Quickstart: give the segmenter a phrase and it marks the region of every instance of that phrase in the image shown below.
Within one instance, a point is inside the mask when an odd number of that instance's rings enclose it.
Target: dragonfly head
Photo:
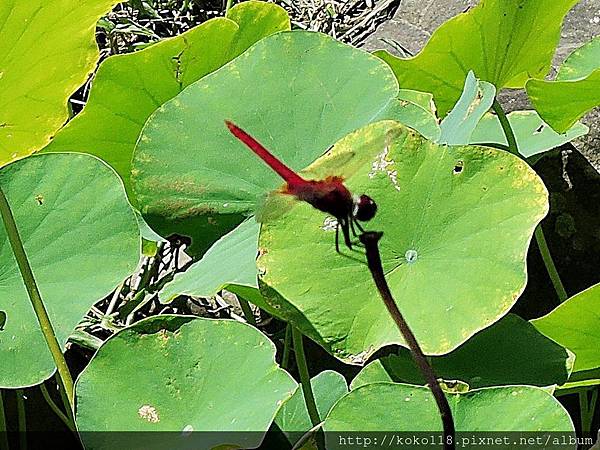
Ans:
[[[352,215],[354,219],[361,221],[368,221],[372,219],[375,215],[377,210],[377,206],[374,200],[370,197],[364,194],[359,196],[355,196],[353,200],[353,204]]]

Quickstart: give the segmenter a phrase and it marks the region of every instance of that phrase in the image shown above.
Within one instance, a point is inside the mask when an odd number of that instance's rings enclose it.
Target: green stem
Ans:
[[[71,420],[63,413],[53,400],[45,387],[44,383],[40,384],[40,389],[45,400],[54,413],[56,414],[67,427],[70,431],[75,432],[75,427]]]
[[[165,244],[161,242],[157,246],[157,252],[152,261],[149,272],[150,276],[149,280],[146,280],[147,285],[145,284],[140,286],[148,287],[152,286],[156,282],[158,278],[160,265],[163,257],[162,252]]]
[[[254,315],[250,306],[249,302],[242,298],[238,297],[238,300],[242,310],[244,316],[246,320],[250,325],[257,326],[257,324]]]
[[[137,288],[139,291],[147,287],[151,272],[151,264],[153,264],[156,259],[161,259],[158,256],[158,250],[156,257],[149,258],[144,262],[141,269],[142,273],[139,284]]]
[[[309,440],[313,436],[319,431],[321,424],[317,424],[319,425],[313,427],[301,436],[291,449],[292,450],[301,450],[305,448],[310,449],[314,449],[314,446],[310,445],[306,446],[305,445]],[[317,439],[319,439],[319,434],[317,434]],[[316,444],[320,445],[318,440]],[[324,447],[324,442],[323,445]]]
[[[310,378],[304,350],[302,333],[296,328],[291,326],[292,330],[292,339],[294,348],[296,363],[300,378],[303,395],[307,408],[308,413],[313,427],[316,431],[316,439],[317,449],[320,450],[325,449],[324,436],[322,432],[318,430],[321,424],[321,420],[318,411],[314,395],[310,381]]]
[[[303,334],[296,328],[292,326],[292,335],[297,367],[299,374],[304,397],[311,422],[314,427],[321,422],[317,408],[310,380],[303,344]]]
[[[121,290],[122,292],[125,281],[122,281],[113,293],[113,295],[105,313],[105,316],[110,316],[114,310],[120,298]]]
[[[72,409],[74,407],[73,386],[73,381],[70,373],[60,345],[55,334],[47,312],[44,305],[28,260],[8,201],[3,191],[0,186],[0,212],[14,254],[30,299],[45,339],[59,373],[62,384],[65,388]]]
[[[92,335],[81,329],[75,329],[68,338],[69,342],[74,343],[81,347],[91,350],[95,352],[102,345],[103,341],[95,336]]]
[[[136,295],[131,301],[135,306],[132,310],[127,317],[125,322],[126,326],[130,326],[133,322],[136,313],[140,310],[151,301],[153,300],[153,295],[148,293],[144,290],[140,290]]]
[[[226,4],[225,13],[225,17],[227,17],[228,13],[232,6],[233,2],[233,0],[227,0]]]
[[[141,289],[134,295],[132,299],[125,301],[123,305],[119,309],[117,313],[119,318],[123,321],[129,320],[129,316],[134,312],[141,302],[149,295],[146,289]]]
[[[23,394],[24,394],[22,389],[18,389],[15,391],[16,397],[16,401],[18,422],[19,442],[19,446],[21,450],[27,450],[27,438],[26,431],[27,433],[26,415],[24,399]]]
[[[513,131],[509,121],[499,101],[495,97],[492,107],[493,110],[496,114],[499,120],[503,130],[508,143],[508,151],[518,156],[520,156],[516,139]]]
[[[561,303],[565,301],[568,297],[568,295],[561,280],[551,255],[542,228],[541,224],[535,229],[535,236],[538,247],[554,288]]]
[[[284,369],[288,369],[289,365],[290,350],[291,346],[292,326],[288,323],[286,326],[285,332],[283,352],[281,366]]]
[[[535,237],[545,266],[555,290],[561,303],[567,299],[567,294],[550,253],[541,225],[535,229]],[[497,99],[494,99],[492,108],[498,117],[505,135],[508,142],[509,151],[523,159],[523,156],[520,154],[514,133],[505,113]]]
[[[5,413],[4,408],[3,396],[3,392],[4,391],[0,390],[0,450],[9,450],[8,436],[8,432]]]
[[[55,382],[58,388],[58,391],[60,395],[62,402],[64,408],[67,413],[68,418],[70,419],[71,423],[75,424],[75,417],[74,410],[70,406],[69,400],[67,396],[64,388],[61,382],[59,374],[55,372]]]

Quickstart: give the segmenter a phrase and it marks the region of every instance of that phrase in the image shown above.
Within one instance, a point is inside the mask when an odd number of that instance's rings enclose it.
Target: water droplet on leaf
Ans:
[[[412,263],[416,262],[417,258],[418,258],[418,254],[416,250],[410,249],[411,250],[407,250],[405,254],[405,258],[408,263]]]

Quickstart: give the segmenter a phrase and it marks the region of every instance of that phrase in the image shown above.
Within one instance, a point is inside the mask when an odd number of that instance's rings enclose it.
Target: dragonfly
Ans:
[[[315,208],[334,217],[337,221],[335,239],[336,252],[340,253],[339,242],[339,230],[341,229],[345,245],[351,250],[353,243],[351,237],[351,232],[354,237],[358,236],[356,228],[362,233],[366,233],[360,222],[366,222],[372,219],[377,211],[377,205],[373,199],[366,194],[358,195],[353,195],[345,185],[343,177],[337,176],[331,176],[318,180],[308,180],[303,178],[277,158],[252,136],[231,121],[226,119],[225,123],[231,133],[249,148],[284,180],[286,184],[280,192],[297,198],[308,203]]]

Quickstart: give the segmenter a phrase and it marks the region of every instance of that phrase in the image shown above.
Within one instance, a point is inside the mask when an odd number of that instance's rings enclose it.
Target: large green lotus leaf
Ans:
[[[439,140],[440,132],[440,127],[436,115],[414,102],[399,98],[390,103],[383,113],[377,116],[377,120],[396,120],[412,128],[428,139],[435,141]]]
[[[140,257],[140,236],[135,215],[126,198],[123,186],[117,175],[102,161],[88,155],[63,154],[33,156],[10,164],[0,171],[0,182],[11,206],[28,257],[42,297],[59,342],[64,345],[73,329],[90,307],[109,292],[135,269]],[[7,314],[5,328],[0,334],[0,387],[24,387],[40,383],[53,373],[55,366],[41,331],[25,288],[4,228],[0,225],[0,306]]]
[[[564,16],[578,0],[566,0],[549,2],[545,0],[482,0],[478,5],[446,22],[435,31],[422,51],[413,58],[400,59],[382,50],[375,54],[388,62],[394,71],[402,87],[432,93],[441,116],[445,115],[459,99],[467,72],[472,69],[478,78],[494,84],[499,91],[502,87],[522,88],[530,77],[545,77],[551,66],[551,61],[560,36],[560,28]]]
[[[424,109],[430,113],[434,116],[436,116],[436,109],[432,94],[427,92],[423,92],[407,89],[400,89],[399,91],[398,98],[402,100],[409,101],[416,104]]]
[[[466,146],[446,147],[430,142],[400,124],[388,121],[370,125],[346,137],[304,173],[308,178],[320,178],[326,174],[344,175],[351,192],[366,192],[378,202],[379,210],[375,218],[367,224],[369,229],[384,231],[381,252],[387,279],[396,301],[426,354],[444,354],[454,349],[478,331],[494,323],[508,311],[523,290],[526,280],[526,253],[534,228],[548,211],[547,192],[541,180],[522,160],[506,152],[489,148]],[[281,316],[295,323],[309,336],[346,361],[360,363],[382,345],[403,342],[379,296],[360,252],[335,253],[333,220],[304,202],[297,202],[288,213],[263,224],[259,241],[259,282],[267,301],[277,308]]]
[[[134,154],[132,176],[133,188],[140,208],[146,219],[166,236],[165,229],[194,237],[197,248],[225,221],[231,229],[254,211],[257,199],[282,184],[282,180],[229,132],[224,123],[224,119],[231,119],[260,140],[289,166],[296,169],[305,167],[346,134],[381,117],[389,117],[388,108],[394,108],[399,85],[389,67],[378,58],[321,34],[302,31],[278,33],[263,39],[235,60],[190,86],[175,98],[159,108],[146,123]]]
[[[230,53],[230,57],[232,58],[241,54],[261,39],[277,32],[288,30],[291,28],[290,19],[285,9],[271,2],[255,0],[246,0],[235,5],[227,12],[226,18],[231,20],[238,25],[238,29],[233,41]]]
[[[96,65],[99,55],[94,33],[97,20],[114,6],[119,0],[1,0],[0,8],[0,166],[27,155],[44,146],[68,118],[67,99],[85,81]]]
[[[177,37],[162,41],[144,50],[130,54],[113,56],[102,63],[95,78],[88,103],[82,112],[62,129],[44,151],[74,151],[94,154],[110,164],[124,180],[127,190],[130,195],[130,174],[132,153],[145,121],[161,105],[178,94],[187,86],[227,63],[263,37],[278,31],[289,29],[289,19],[285,11],[277,5],[255,1],[239,3],[230,10],[227,18],[215,18]],[[175,142],[171,142],[169,151],[173,151]]]
[[[558,401],[543,389],[526,386],[510,386],[508,387],[485,388],[462,394],[446,394],[452,411],[458,440],[456,448],[474,448],[469,445],[472,432],[561,432],[574,437],[574,426],[567,412]],[[442,424],[435,402],[428,388],[402,384],[388,383],[374,383],[353,390],[334,405],[323,426],[326,433],[326,443],[329,450],[346,448],[336,432],[367,431],[380,431],[441,432]],[[519,445],[518,434],[506,435],[517,440],[503,448],[526,448]],[[575,449],[576,445],[559,447]],[[389,442],[381,443],[381,447],[386,447]],[[388,433],[387,437],[391,440],[394,436]],[[378,434],[379,439],[383,438],[383,434]]]
[[[275,345],[255,328],[237,321],[204,319],[187,316],[164,315],[149,318],[119,332],[103,345],[78,379],[76,385],[77,406],[76,421],[86,447],[95,449],[134,448],[156,449],[211,448],[220,444],[236,444],[243,448],[253,448],[259,445],[281,404],[293,394],[298,386],[292,377],[275,364]],[[113,431],[143,431],[148,433],[115,433]],[[155,433],[160,431],[172,431],[172,433]],[[256,433],[232,433],[238,431]]]
[[[573,365],[573,357],[562,347],[544,336],[528,322],[513,314],[510,314],[490,327],[480,332],[449,354],[430,358],[430,362],[438,377],[448,380],[459,380],[468,384],[470,388],[518,384],[540,386],[560,385],[566,383]],[[376,360],[364,367],[352,382],[351,386],[353,390],[362,385],[380,381],[390,381],[424,385],[425,382],[408,349],[402,348],[398,355],[390,355]]]
[[[572,53],[561,66],[554,82],[540,79],[529,80],[526,85],[526,90],[534,106],[544,120],[559,132],[563,132],[570,128],[573,124],[587,112],[600,104],[600,35]]]
[[[576,138],[588,134],[589,128],[585,125],[577,122],[563,134],[557,133],[540,118],[536,111],[514,111],[507,116],[514,133],[520,153],[527,158],[534,156],[560,146]],[[499,120],[496,115],[488,113],[480,120],[471,137],[470,143],[475,144],[484,144],[495,143],[507,145],[507,141]]]
[[[232,231],[221,238],[207,251],[201,260],[193,264],[187,271],[177,274],[171,282],[167,284],[159,293],[160,299],[164,302],[168,302],[178,295],[182,294],[201,297],[208,297],[213,295],[223,288],[229,288],[235,285],[257,288],[257,271],[255,262],[257,253],[258,234],[260,225],[251,217],[245,221]]]
[[[309,430],[314,427],[311,422],[303,395],[302,386],[299,386],[295,393],[282,406],[275,418],[275,422],[293,444]],[[334,404],[349,391],[345,378],[340,374],[334,371],[326,370],[311,379],[311,385],[315,398],[316,406],[321,419],[325,418]]]
[[[433,102],[431,94],[410,90],[400,89],[396,100],[391,102],[387,108],[376,118],[379,120],[389,119],[398,121],[412,128],[428,139],[435,141],[439,139],[441,131],[435,111],[435,106]]]
[[[544,317],[532,321],[536,328],[544,334],[558,343],[574,352],[576,356],[574,371],[581,371],[600,367],[600,283],[568,299]]]
[[[477,80],[471,70],[467,75],[462,93],[459,99],[452,109],[440,124],[441,133],[440,137],[435,141],[442,144],[455,145],[462,145],[469,144],[471,136],[479,122],[484,115],[491,107],[495,97],[496,91],[494,85],[484,81]]]

